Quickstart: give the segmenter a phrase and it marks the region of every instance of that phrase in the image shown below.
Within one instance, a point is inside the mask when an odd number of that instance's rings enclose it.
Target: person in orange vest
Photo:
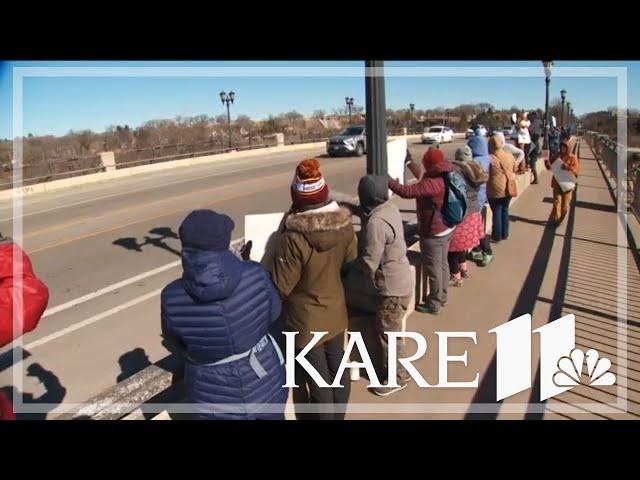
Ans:
[[[0,348],[10,343],[16,338],[35,329],[48,304],[49,294],[47,286],[35,275],[30,259],[22,249],[10,238],[0,235]],[[0,391],[0,420],[15,420],[15,414],[10,400]],[[22,308],[18,307],[22,312],[17,320],[14,330],[14,299],[17,292],[13,291],[15,286],[22,289]],[[20,276],[15,275],[14,268],[14,252],[17,257],[22,259],[22,272]]]

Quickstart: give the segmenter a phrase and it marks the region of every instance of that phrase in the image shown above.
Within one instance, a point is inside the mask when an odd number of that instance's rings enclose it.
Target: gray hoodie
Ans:
[[[403,226],[401,215],[397,205],[388,200],[388,181],[386,176],[378,175],[367,175],[360,180],[358,189],[362,227],[359,240],[359,256],[354,265],[371,281],[378,295],[391,296],[405,297],[411,294],[410,272]]]

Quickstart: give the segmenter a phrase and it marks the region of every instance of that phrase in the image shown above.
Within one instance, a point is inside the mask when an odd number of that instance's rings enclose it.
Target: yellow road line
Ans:
[[[240,192],[220,198],[217,198],[215,202],[205,204],[193,207],[184,207],[140,220],[137,220],[100,230],[95,231],[79,236],[71,238],[52,244],[32,250],[27,251],[30,254],[34,254],[60,246],[133,225],[144,223],[149,221],[183,212],[187,210],[200,209],[210,207],[219,203],[244,196],[248,193],[244,187]],[[283,187],[280,185],[274,185],[269,181],[283,175],[289,180],[290,172],[275,174],[257,179],[252,182],[258,184],[258,186],[273,185],[257,191],[263,191]],[[82,223],[96,218],[107,217],[125,211],[131,210],[134,208],[126,208],[104,214],[99,216],[68,223],[60,226],[52,227],[53,231],[65,228],[71,225]],[[172,197],[168,200],[172,201],[178,198],[182,198],[189,195],[206,193],[206,192],[236,185],[235,183],[230,185],[219,186],[183,195]],[[135,208],[143,208],[148,206],[166,201],[162,200],[136,206]],[[334,170],[338,168],[329,168],[335,166],[345,167],[342,165],[330,164],[326,170]],[[354,170],[360,166],[353,166],[344,171]],[[23,237],[33,236],[37,232],[33,232]]]

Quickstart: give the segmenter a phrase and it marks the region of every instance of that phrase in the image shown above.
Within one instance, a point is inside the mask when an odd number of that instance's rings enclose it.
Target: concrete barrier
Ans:
[[[88,184],[148,173],[183,167],[188,167],[261,156],[276,153],[284,153],[317,148],[325,148],[325,142],[310,143],[271,147],[253,150],[234,151],[226,153],[170,161],[140,166],[109,170],[104,172],[84,175],[27,186],[0,191],[0,201],[37,194],[57,191]],[[388,139],[403,138],[405,136],[392,136]],[[406,138],[417,138],[419,135],[413,135]]]
[[[115,156],[114,152],[103,152],[99,154],[99,155],[102,166],[105,170],[105,172],[111,172],[117,169],[115,160]]]

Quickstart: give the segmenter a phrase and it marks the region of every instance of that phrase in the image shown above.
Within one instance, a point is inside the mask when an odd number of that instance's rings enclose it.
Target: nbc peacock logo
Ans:
[[[616,376],[610,371],[612,364],[608,358],[601,358],[596,349],[589,349],[585,352],[576,347],[575,314],[569,314],[531,331],[532,322],[531,315],[526,314],[489,331],[497,335],[496,397],[498,401],[532,387],[532,333],[537,333],[539,337],[540,354],[539,359],[539,381],[540,401],[544,401],[580,385],[593,386],[610,386],[615,384]]]
[[[558,369],[554,374],[552,378],[553,383],[558,387],[566,387],[570,388],[578,385],[601,386],[609,386],[614,385],[616,381],[616,377],[613,373],[609,371],[611,367],[611,361],[606,358],[600,358],[599,352],[594,349],[590,349],[584,352],[578,348],[574,348],[568,355],[559,358],[557,364]]]

